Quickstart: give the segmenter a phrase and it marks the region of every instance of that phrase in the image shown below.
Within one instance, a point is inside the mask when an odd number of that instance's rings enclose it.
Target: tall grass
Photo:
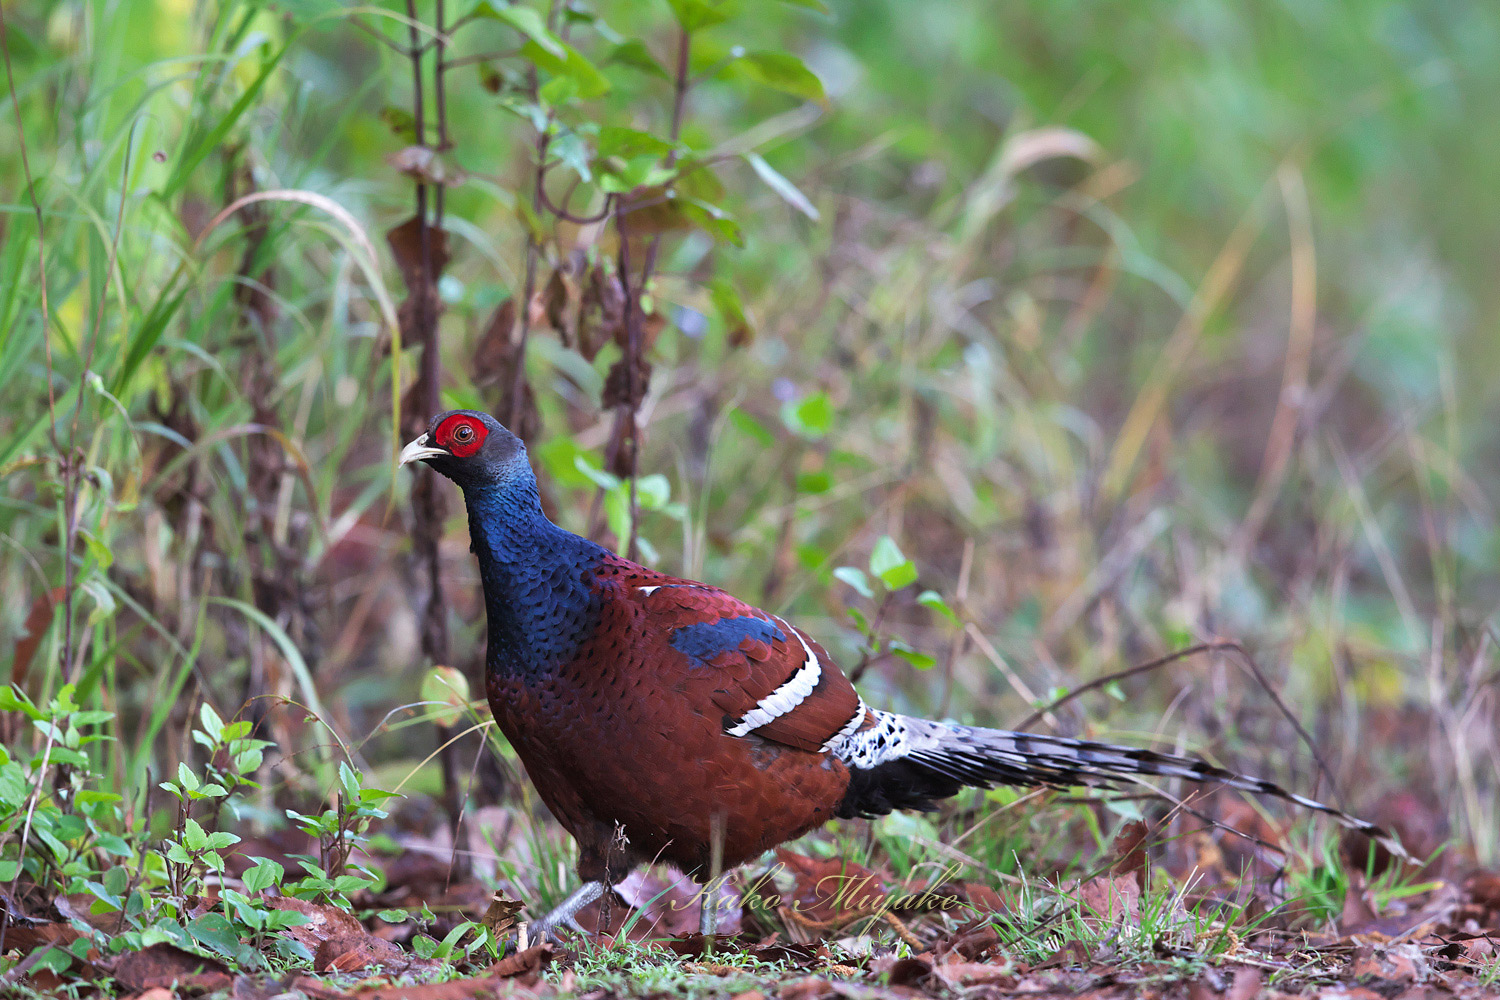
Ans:
[[[1494,600],[1493,389],[1480,374],[1496,304],[1477,234],[1495,196],[1483,169],[1500,133],[1472,104],[1500,49],[1497,18],[1407,4],[1325,5],[1298,17],[1206,2],[1172,14],[958,4],[920,19],[900,5],[793,10],[734,28],[747,45],[792,40],[830,90],[825,108],[711,79],[694,95],[685,136],[700,148],[731,149],[747,135],[811,200],[803,212],[747,164],[722,174],[747,245],[733,252],[697,233],[668,235],[651,296],[662,304],[639,471],[665,475],[668,495],[642,517],[641,534],[662,567],[702,577],[792,615],[851,665],[865,640],[845,609],[878,610],[833,576],[890,534],[958,614],[958,625],[903,594],[885,607],[881,627],[936,663],[876,655],[862,683],[872,704],[1006,723],[1057,691],[1195,640],[1225,635],[1248,643],[1335,762],[1352,807],[1379,810],[1383,790],[1414,789],[1389,808],[1430,811],[1481,858],[1500,857]],[[286,753],[282,776],[311,788],[318,734],[274,698],[317,708],[345,733],[362,735],[415,693],[421,664],[404,480],[389,469],[399,378],[391,359],[399,278],[380,235],[405,217],[410,181],[382,159],[402,147],[408,67],[368,36],[404,13],[356,14],[328,5],[130,3],[19,5],[5,11],[13,89],[0,130],[0,588],[0,645],[14,681],[42,695],[72,681],[83,701],[118,713],[107,768],[144,808],[145,776],[175,769],[194,701],[261,715]],[[447,194],[453,261],[441,285],[445,400],[494,408],[499,397],[475,377],[474,351],[496,306],[524,286],[529,124],[502,109],[478,65],[453,79],[454,159],[470,178]],[[1228,660],[1208,658],[1075,703],[1055,719],[1067,730],[1178,734],[1202,751],[1309,786],[1315,772],[1265,698]],[[597,486],[612,425],[598,402],[613,347],[590,360],[539,331],[525,362],[542,421],[532,445],[557,519],[578,531],[603,531]],[[456,667],[478,669],[483,625],[461,520],[450,506],[444,549]],[[671,103],[663,82],[646,73],[598,102],[601,118],[661,126]],[[665,7],[633,27],[665,60],[673,40]],[[730,278],[745,294],[743,330],[701,277]],[[364,750],[374,763],[411,760],[402,739],[374,739]],[[559,244],[588,245],[584,227],[560,227]],[[1369,76],[1330,86],[1329,75],[1358,64]],[[637,15],[602,2],[615,24]]]

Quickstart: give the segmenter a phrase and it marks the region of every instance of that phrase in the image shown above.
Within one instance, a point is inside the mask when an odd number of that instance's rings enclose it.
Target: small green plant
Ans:
[[[349,864],[350,854],[367,833],[372,820],[386,817],[386,812],[378,805],[398,793],[365,787],[360,773],[345,762],[338,763],[339,784],[334,805],[314,817],[288,809],[285,814],[304,832],[316,838],[320,846],[320,857],[295,856],[307,875],[297,881],[283,886],[283,892],[299,898],[321,898],[344,909],[351,908],[347,894],[378,885],[382,879],[379,874],[363,866]]]
[[[884,622],[897,595],[917,582],[918,570],[889,535],[883,535],[875,543],[868,562],[868,572],[853,566],[839,566],[832,571],[834,577],[847,585],[867,600],[877,601],[873,617],[852,606],[846,610],[861,634],[860,659],[849,673],[856,681],[873,662],[885,655],[895,656],[921,671],[937,665],[937,657],[915,648],[905,641],[884,635]],[[954,626],[961,625],[958,616],[935,590],[924,590],[915,597],[917,603],[936,612]]]

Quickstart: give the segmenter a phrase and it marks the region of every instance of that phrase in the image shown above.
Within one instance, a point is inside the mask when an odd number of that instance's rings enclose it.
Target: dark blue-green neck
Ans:
[[[534,478],[528,467],[508,483],[466,487],[465,498],[470,521],[471,546],[479,562],[488,618],[487,669],[530,677],[541,676],[572,660],[580,645],[594,634],[599,618],[599,599],[593,587],[593,571],[607,550],[551,523],[542,511]]]

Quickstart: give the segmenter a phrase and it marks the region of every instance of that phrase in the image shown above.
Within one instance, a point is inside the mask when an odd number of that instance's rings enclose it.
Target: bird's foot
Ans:
[[[597,881],[588,881],[541,919],[530,924],[527,928],[528,943],[546,941],[559,946],[563,944],[558,932],[564,927],[585,936],[587,932],[577,921],[575,914],[585,906],[599,898],[605,890],[604,883]]]
[[[716,936],[719,923],[719,907],[721,891],[728,878],[728,873],[723,873],[705,883],[700,893],[700,934],[705,937]]]

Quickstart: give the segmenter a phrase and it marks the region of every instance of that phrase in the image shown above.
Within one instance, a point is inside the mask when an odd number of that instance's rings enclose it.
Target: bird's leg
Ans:
[[[562,902],[542,918],[530,925],[528,937],[533,940],[549,939],[557,941],[556,929],[560,927],[567,927],[582,933],[586,933],[575,919],[576,913],[585,906],[599,898],[607,889],[602,881],[592,880],[585,882]]]
[[[724,872],[705,883],[701,892],[700,934],[706,937],[717,933],[718,925],[718,908],[721,889],[727,880],[729,873]]]

